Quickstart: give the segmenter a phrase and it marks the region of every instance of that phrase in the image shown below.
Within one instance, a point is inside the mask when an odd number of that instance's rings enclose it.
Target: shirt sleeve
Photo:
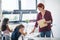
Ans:
[[[53,21],[52,16],[50,11],[49,14],[49,20],[51,20],[51,24],[50,22],[51,25]]]

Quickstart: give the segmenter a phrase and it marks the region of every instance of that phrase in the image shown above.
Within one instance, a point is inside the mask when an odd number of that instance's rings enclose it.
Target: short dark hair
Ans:
[[[21,24],[16,27],[19,29],[24,28],[24,25]]]
[[[37,7],[41,7],[42,9],[42,6],[44,10],[45,7],[43,3],[39,3],[37,6]]]

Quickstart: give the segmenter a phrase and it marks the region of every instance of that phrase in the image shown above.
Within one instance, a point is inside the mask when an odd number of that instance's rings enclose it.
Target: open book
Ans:
[[[42,19],[38,21],[37,22],[41,29],[42,28],[47,26],[47,23],[44,22],[46,22],[45,19]]]

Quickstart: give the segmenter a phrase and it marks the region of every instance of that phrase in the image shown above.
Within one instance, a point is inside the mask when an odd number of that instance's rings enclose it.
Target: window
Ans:
[[[31,20],[36,20],[37,14],[38,13],[34,14],[23,14],[22,17],[22,21]]]
[[[36,0],[21,0],[21,10],[36,10]]]
[[[3,14],[3,18],[8,18],[10,22],[11,21],[20,21],[19,14]]]
[[[12,11],[16,9],[16,10],[19,9],[18,5],[19,7],[18,2],[18,0],[2,0],[2,10],[11,11]]]

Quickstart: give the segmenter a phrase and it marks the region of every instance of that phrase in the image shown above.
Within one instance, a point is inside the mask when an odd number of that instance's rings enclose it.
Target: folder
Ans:
[[[44,22],[46,22],[45,19],[42,19],[38,21],[37,22],[41,29],[42,28],[47,26],[47,23]]]

